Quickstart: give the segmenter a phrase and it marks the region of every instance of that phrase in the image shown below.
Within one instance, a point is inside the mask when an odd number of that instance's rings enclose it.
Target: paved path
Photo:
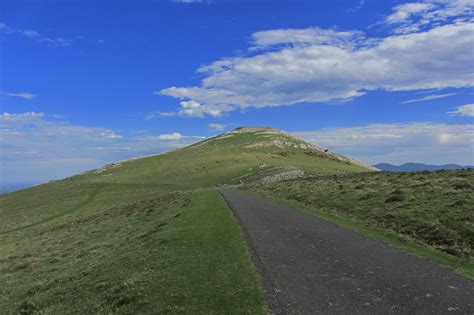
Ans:
[[[277,205],[242,192],[222,189],[221,193],[239,221],[248,243],[254,264],[262,278],[270,308],[277,314],[295,313],[301,314],[474,314],[474,282],[426,260],[393,248],[382,243],[288,207]]]

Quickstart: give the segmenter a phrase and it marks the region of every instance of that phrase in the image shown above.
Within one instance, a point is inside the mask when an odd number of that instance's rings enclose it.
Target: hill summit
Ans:
[[[224,184],[235,184],[251,180],[255,180],[290,172],[292,176],[337,174],[344,173],[374,171],[378,170],[352,159],[296,138],[287,132],[275,128],[247,126],[237,128],[231,131],[167,153],[106,165],[107,166],[71,178],[75,180],[93,182],[108,182],[135,183],[163,185],[169,188],[173,187],[177,190],[199,187],[213,187]]]
[[[240,142],[236,145],[240,146],[244,149],[252,149],[267,148],[271,151],[272,149],[289,150],[293,153],[296,153],[291,150],[304,150],[305,154],[310,155],[318,155],[323,158],[338,160],[342,162],[356,165],[364,168],[367,170],[378,171],[378,169],[353,159],[334,152],[330,152],[329,150],[297,138],[285,131],[276,128],[259,126],[242,126],[244,127],[239,127],[229,132],[201,142],[203,143],[209,141],[211,142],[216,140],[227,139],[235,136],[242,139],[246,138],[247,141]]]

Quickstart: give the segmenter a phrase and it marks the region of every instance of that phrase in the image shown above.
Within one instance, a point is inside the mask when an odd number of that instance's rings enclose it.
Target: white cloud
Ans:
[[[14,93],[8,92],[0,92],[0,95],[11,97],[17,97],[29,100],[31,100],[37,97],[37,96],[38,95],[27,92]]]
[[[162,113],[156,112],[152,112],[150,113],[145,116],[145,120],[152,120],[157,118],[162,115],[160,114]]]
[[[181,103],[180,101],[180,106],[184,109],[195,109],[201,106],[198,102],[194,101],[182,101]]]
[[[158,138],[160,140],[179,140],[183,138],[183,137],[180,133],[174,132],[174,133],[159,135]]]
[[[101,44],[105,42],[102,40],[94,40],[88,39],[82,35],[76,35],[75,38],[53,37],[45,36],[36,30],[16,28],[10,26],[5,23],[0,23],[0,34],[10,35],[14,35],[39,42],[47,45],[53,47],[68,47],[78,40],[91,42],[92,43]]]
[[[17,114],[13,114],[5,112],[6,113],[1,114],[0,117],[0,124],[10,125],[13,123],[37,122],[41,121],[44,118],[45,114],[41,112],[40,113],[34,112],[28,112]]]
[[[453,115],[470,117],[474,117],[474,104],[465,104],[467,105],[460,106],[455,110],[457,111],[449,112],[449,114]]]
[[[353,7],[349,8],[348,11],[349,13],[353,13],[359,11],[365,4],[365,0],[359,0],[358,4]]]
[[[220,131],[224,130],[226,126],[222,124],[216,123],[211,123],[210,122],[209,127],[214,130]]]
[[[358,32],[343,32],[313,28],[297,30],[293,29],[276,30],[253,33],[251,48],[256,49],[255,54],[248,57],[238,57],[226,58],[201,67],[197,71],[205,76],[199,86],[167,88],[154,93],[178,98],[181,102],[181,107],[176,114],[195,117],[218,116],[229,111],[246,108],[290,105],[307,102],[325,102],[335,100],[347,100],[375,90],[402,91],[470,87],[474,85],[474,58],[472,58],[472,48],[474,44],[474,23],[464,22],[455,22],[416,33],[401,35],[393,35],[382,39],[372,38],[365,38]],[[188,101],[200,105],[194,108],[183,108]]]
[[[426,1],[407,3],[401,4],[393,8],[393,13],[385,18],[380,24],[384,24],[390,26],[395,26],[393,32],[399,34],[406,34],[426,29],[431,27],[453,22],[472,22],[474,14],[474,3],[470,0],[424,0]]]
[[[36,143],[41,143],[46,146],[57,141],[64,143],[71,141],[68,145],[73,146],[73,144],[80,146],[80,142],[100,142],[107,141],[111,139],[119,139],[122,137],[111,130],[104,128],[91,127],[74,125],[69,123],[52,118],[47,117],[44,113],[29,112],[15,114],[6,113],[0,114],[0,138],[4,140],[8,147],[15,146],[15,140],[19,140],[19,143],[27,144],[32,148],[37,147]],[[8,150],[4,152],[7,157]]]
[[[417,162],[437,164],[455,163],[467,165],[474,164],[474,125],[470,124],[458,125],[453,125],[429,123],[407,123],[405,124],[374,124],[358,127],[327,128],[315,131],[295,132],[295,135],[318,145],[353,157],[370,164],[385,162],[397,164],[408,162]]]
[[[180,101],[180,109],[176,112],[170,112],[152,113],[152,116],[149,118],[154,118],[158,115],[168,117],[177,115],[189,117],[205,117],[206,115],[214,117],[218,117],[230,107],[224,104],[208,105],[204,106],[200,103],[194,100],[187,101]],[[180,97],[179,95],[183,93],[186,88],[183,90],[178,90],[175,88],[170,88],[166,90],[172,94],[175,89],[177,93],[177,98],[185,99],[187,96]],[[162,91],[161,92],[157,92],[153,93],[159,95],[165,93]]]
[[[393,10],[394,12],[385,19],[385,23],[389,24],[402,23],[410,21],[413,16],[419,15],[425,13],[430,10],[432,10],[435,6],[431,3],[423,3],[418,2],[414,3],[406,3],[396,6]]]
[[[102,137],[109,139],[118,139],[122,138],[122,136],[117,134],[111,130],[105,129],[107,130],[105,130],[99,134]]]
[[[170,2],[175,3],[182,3],[186,4],[199,3],[206,4],[210,4],[213,2],[210,0],[170,0]]]
[[[38,37],[41,35],[35,30],[22,30],[21,32],[25,37],[34,38]]]
[[[48,117],[43,113],[28,112],[15,114],[7,113],[0,114],[0,149],[2,153],[0,157],[0,172],[1,184],[19,182],[34,182],[63,177],[80,171],[99,166],[104,157],[95,150],[96,146],[113,143],[121,137],[109,129],[74,125]]]
[[[323,29],[316,27],[312,27],[304,29],[281,29],[256,32],[252,34],[252,38],[250,50],[266,49],[275,46],[287,45],[292,46],[328,45],[336,46],[337,47],[350,48],[361,44],[365,36],[363,32],[357,31],[338,31],[334,29]]]
[[[420,102],[437,99],[439,99],[455,95],[459,94],[457,93],[448,93],[446,94],[438,94],[428,95],[424,97],[420,98],[403,101],[402,104],[407,104],[411,103]]]
[[[0,185],[13,184],[20,182],[38,182],[68,176],[83,171],[98,167],[111,162],[158,153],[193,143],[203,138],[195,136],[185,136],[179,133],[175,133],[163,135],[149,135],[143,134],[127,137],[107,128],[76,125],[42,113],[28,112],[24,113],[0,113]]]
[[[50,46],[59,47],[67,47],[71,45],[74,40],[60,37],[48,37],[44,36],[35,30],[23,29],[15,28],[11,27],[5,23],[0,23],[0,33],[11,35],[17,35],[28,39],[32,39],[37,41],[41,43],[44,43]]]
[[[73,41],[74,40],[60,37],[52,38],[44,37],[39,39],[38,38],[38,42],[47,44],[47,45],[55,47],[68,47],[72,45]]]

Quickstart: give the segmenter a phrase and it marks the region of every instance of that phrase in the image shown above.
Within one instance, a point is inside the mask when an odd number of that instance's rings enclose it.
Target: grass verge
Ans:
[[[73,215],[43,222],[30,228],[10,232],[0,237],[0,309],[6,313],[31,313],[40,312],[45,314],[70,313],[172,313],[178,312],[207,314],[240,313],[265,314],[264,298],[258,277],[253,267],[239,227],[220,195],[213,190],[202,190],[198,192],[182,193],[176,192],[92,212],[77,212]]]

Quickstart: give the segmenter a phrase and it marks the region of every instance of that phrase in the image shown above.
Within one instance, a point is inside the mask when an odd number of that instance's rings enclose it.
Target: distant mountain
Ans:
[[[464,166],[455,164],[435,165],[426,164],[420,163],[406,163],[399,166],[387,163],[380,163],[373,166],[382,171],[395,172],[402,172],[425,171],[449,170],[454,170],[466,168],[474,168],[474,166]]]

